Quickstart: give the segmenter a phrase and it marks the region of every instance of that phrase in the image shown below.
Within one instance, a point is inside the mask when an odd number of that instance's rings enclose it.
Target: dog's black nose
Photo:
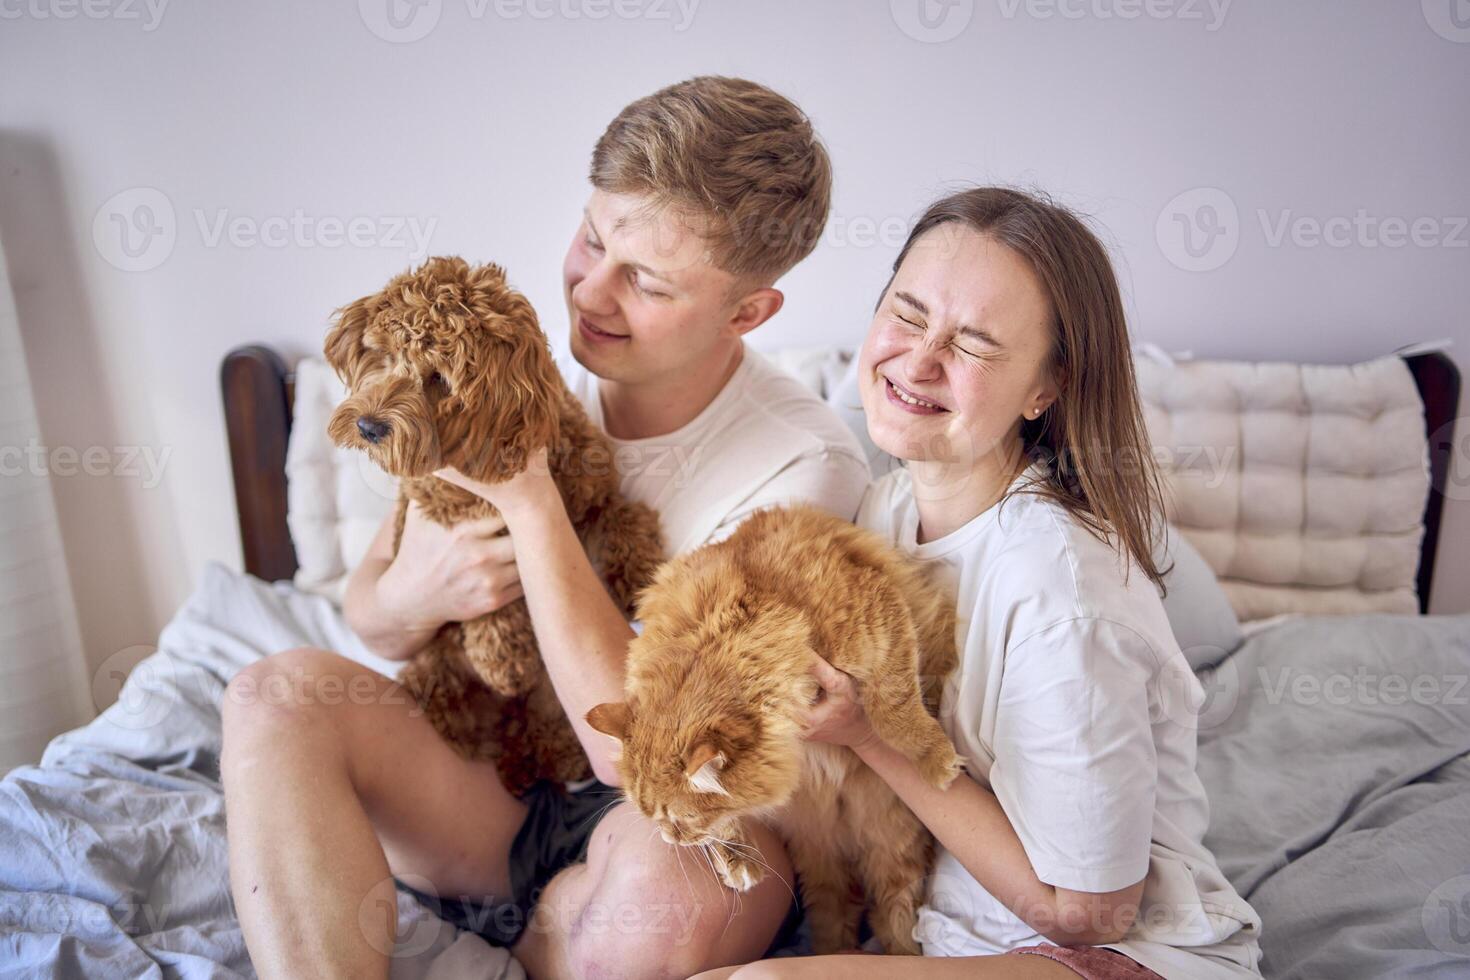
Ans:
[[[375,444],[387,437],[390,431],[390,426],[387,422],[371,417],[363,416],[358,419],[357,427],[362,436],[370,443]]]

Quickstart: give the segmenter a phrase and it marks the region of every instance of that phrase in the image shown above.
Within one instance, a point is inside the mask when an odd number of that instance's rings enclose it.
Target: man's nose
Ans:
[[[571,296],[573,305],[576,309],[593,317],[614,315],[617,311],[617,304],[612,292],[611,271],[607,262],[598,262],[588,268],[583,278],[573,286]]]

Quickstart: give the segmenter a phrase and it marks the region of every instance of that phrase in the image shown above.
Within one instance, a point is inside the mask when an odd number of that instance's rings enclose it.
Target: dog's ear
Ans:
[[[530,456],[542,447],[552,445],[559,436],[560,400],[564,386],[532,307],[523,297],[506,287],[495,311],[484,314],[479,328],[462,333],[463,348],[456,358],[457,389],[466,412],[475,420],[465,445],[474,448],[459,468],[469,476],[487,482],[500,482],[524,470]]]
[[[324,357],[341,381],[350,388],[358,374],[366,353],[363,340],[377,297],[364,297],[336,311],[335,325],[328,332],[324,345]]]

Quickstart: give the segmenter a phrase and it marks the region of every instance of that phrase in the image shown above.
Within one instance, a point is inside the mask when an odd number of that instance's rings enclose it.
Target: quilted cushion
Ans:
[[[1167,514],[1215,571],[1241,620],[1251,620],[1287,612],[1318,613],[1417,612],[1415,582],[1429,482],[1427,447],[1420,398],[1407,366],[1397,356],[1349,366],[1193,361],[1140,357],[1136,362],[1148,430],[1167,482]]]

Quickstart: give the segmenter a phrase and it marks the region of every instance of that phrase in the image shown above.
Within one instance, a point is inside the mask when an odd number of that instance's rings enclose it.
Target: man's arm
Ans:
[[[636,636],[588,560],[541,454],[519,475],[500,484],[482,484],[449,469],[436,474],[491,501],[503,513],[520,553],[536,557],[520,565],[520,575],[542,658],[559,698],[599,780],[612,786],[621,785],[615,762],[618,743],[587,725],[584,715],[597,704],[624,700],[627,645]],[[855,456],[835,459],[822,452],[795,460],[725,519],[710,540],[726,537],[742,519],[760,507],[799,502],[814,503],[850,520],[867,482],[866,465]]]
[[[363,559],[349,578],[343,605],[346,622],[373,652],[389,660],[405,660],[421,650],[445,622],[471,620],[506,605],[522,595],[512,544],[499,517],[443,528],[422,517],[417,508],[409,507],[402,540],[395,556],[393,545],[395,514],[388,514]]]
[[[517,567],[542,659],[558,697],[588,757],[597,778],[610,785],[621,785],[615,759],[616,742],[588,726],[584,715],[599,703],[623,700],[627,645],[635,636],[588,559],[572,525],[542,449],[523,471],[502,483],[488,484],[470,479],[452,468],[437,471],[437,476],[487,499],[501,512],[519,551],[535,558]]]
[[[535,560],[521,564],[521,580],[540,651],[556,692],[599,780],[614,787],[622,782],[616,766],[616,742],[589,726],[584,716],[599,703],[623,701],[627,647],[635,635],[589,561],[553,483],[544,493],[522,495],[500,505],[523,554],[535,554]]]

